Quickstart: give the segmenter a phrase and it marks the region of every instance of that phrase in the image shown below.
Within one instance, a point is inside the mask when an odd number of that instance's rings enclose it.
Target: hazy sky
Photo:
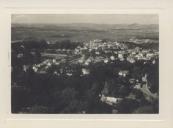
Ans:
[[[135,23],[142,24],[158,24],[158,15],[144,14],[141,15],[137,14],[98,14],[13,14],[12,17],[12,23],[25,23],[29,24],[38,23],[45,24],[43,23],[50,24],[59,24],[78,23],[88,23],[105,24],[131,24]]]

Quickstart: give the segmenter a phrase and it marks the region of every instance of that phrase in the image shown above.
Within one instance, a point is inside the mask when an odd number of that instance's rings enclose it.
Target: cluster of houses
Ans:
[[[143,60],[145,65],[145,63],[148,63],[154,64],[156,63],[156,59],[158,59],[158,51],[149,49],[143,49],[139,47],[136,47],[132,49],[130,49],[123,43],[107,41],[108,42],[104,42],[101,40],[94,40],[87,43],[85,43],[82,47],[80,46],[76,47],[72,53],[72,54],[67,56],[63,56],[59,58],[59,54],[53,56],[58,56],[48,59],[44,60],[42,63],[33,65],[33,70],[38,73],[46,73],[47,71],[52,65],[57,66],[65,64],[70,65],[80,65],[81,67],[81,76],[88,75],[90,74],[90,70],[89,67],[91,64],[102,63],[106,65],[106,64],[111,63],[118,61],[122,62],[126,61],[130,63],[135,63],[136,61]],[[72,70],[74,69],[69,70],[63,69],[62,67],[56,70],[60,70],[58,71],[53,72],[57,75],[65,74],[70,77],[71,76],[72,76],[75,71]],[[127,71],[120,70],[118,74],[120,76],[125,77],[127,76],[129,72]]]
[[[96,41],[94,40],[84,44],[84,47],[78,47],[74,50],[74,54],[79,55],[81,55],[81,59],[80,57],[78,61],[80,64],[87,65],[88,65],[91,63],[95,63],[99,62],[108,63],[110,62],[119,60],[120,61],[127,61],[130,63],[135,63],[136,61],[143,60],[144,62],[145,63],[150,62],[154,64],[155,64],[156,59],[158,59],[158,56],[159,54],[157,50],[145,49],[141,49],[143,48],[136,47],[132,49],[128,49],[128,48],[124,43],[112,42],[110,41],[106,42]]]

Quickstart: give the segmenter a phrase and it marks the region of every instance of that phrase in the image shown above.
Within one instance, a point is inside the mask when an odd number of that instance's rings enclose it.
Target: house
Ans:
[[[110,58],[112,61],[116,59],[115,58],[114,56],[110,56]]]
[[[120,61],[124,61],[124,57],[122,53],[120,53],[119,52],[118,57],[120,60]]]
[[[123,70],[119,71],[118,75],[121,76],[126,77],[129,73],[130,72],[126,70]]]
[[[107,104],[113,106],[111,105],[116,105],[118,103],[123,99],[121,98],[119,98],[106,96],[104,94],[100,94],[99,96],[101,101]]]
[[[127,57],[127,61],[131,63],[135,63],[136,62],[134,58],[130,57]]]
[[[107,59],[108,58],[104,59],[104,63],[108,63],[110,61]]]
[[[90,70],[85,68],[82,68],[82,75],[86,75],[90,74]]]

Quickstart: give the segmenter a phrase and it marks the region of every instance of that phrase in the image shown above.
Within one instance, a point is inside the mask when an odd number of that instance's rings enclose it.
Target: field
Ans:
[[[124,25],[118,24],[120,25],[92,24],[71,24],[51,25],[40,25],[36,24],[30,25],[25,24],[23,25],[19,24],[16,24],[12,25],[12,40],[21,40],[29,38],[44,39],[48,40],[51,42],[66,40],[70,40],[76,42],[85,42],[96,39],[106,39],[120,41],[127,41],[130,39],[150,39],[157,42],[158,44],[158,26],[156,25],[142,25],[136,24]]]

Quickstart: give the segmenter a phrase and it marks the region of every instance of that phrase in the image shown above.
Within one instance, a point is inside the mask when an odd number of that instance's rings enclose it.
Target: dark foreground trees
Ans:
[[[137,79],[141,82],[141,78],[146,72],[148,75],[148,80],[150,84],[149,86],[152,93],[159,93],[158,84],[158,59],[155,64],[148,64],[144,65],[142,61],[138,61],[132,64],[126,61],[118,61],[106,64],[102,63],[96,63],[89,66],[90,74],[85,75],[81,75],[81,70],[83,67],[79,64],[74,65],[69,63],[65,63],[59,66],[53,66],[45,73],[41,73],[35,72],[32,68],[34,64],[39,64],[42,60],[40,52],[44,51],[48,47],[44,40],[42,43],[38,42],[34,42],[30,41],[30,42],[16,44],[12,46],[12,81],[11,94],[12,104],[12,113],[158,113],[158,101],[156,100],[151,103],[146,100],[142,92],[133,88],[133,86],[128,80],[132,78]],[[99,95],[102,93],[107,96],[124,98],[122,102],[115,106],[110,106],[105,103],[101,102]],[[70,69],[73,71],[73,75],[69,76],[65,73],[59,74],[61,75],[54,74],[54,71],[59,71],[60,68],[66,69]],[[57,47],[64,48],[73,49],[77,44],[70,46],[68,41],[61,44],[57,44]],[[121,70],[128,70],[129,74],[125,77],[119,76],[118,73]],[[136,98],[128,98],[134,96]]]

